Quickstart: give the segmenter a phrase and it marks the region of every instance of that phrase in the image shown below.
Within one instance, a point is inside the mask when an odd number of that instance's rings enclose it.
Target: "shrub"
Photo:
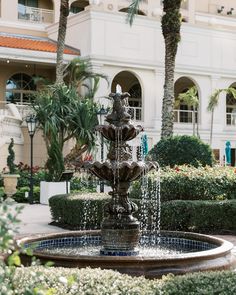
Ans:
[[[87,193],[85,194],[82,193],[78,194],[74,194],[69,196],[65,195],[58,195],[54,196],[49,199],[49,204],[51,212],[53,222],[63,227],[73,229],[95,229],[100,228],[100,224],[103,218],[103,207],[110,198],[108,194],[92,193]]]
[[[31,168],[30,167],[28,164],[25,164],[21,162],[17,165],[17,172],[20,176],[19,180],[18,178],[18,182],[17,186],[18,188],[23,187],[29,186]],[[36,186],[40,186],[40,181],[42,181],[46,180],[47,176],[47,174],[44,169],[39,168],[41,167],[35,166],[33,168],[33,175],[34,185]]]
[[[142,277],[133,277],[110,270],[92,269],[88,268],[82,269],[54,268],[47,268],[40,266],[35,267],[19,268],[16,271],[13,282],[13,286],[18,292],[18,294],[30,294],[25,291],[33,286],[35,291],[43,288],[45,293],[41,292],[40,294],[55,294],[60,295],[69,294],[67,295],[78,294],[82,295],[89,294],[110,295],[114,294],[121,295],[135,295],[139,294],[148,295],[189,295],[218,294],[231,295],[236,293],[236,273],[232,271],[210,272],[189,274],[182,276],[176,276],[170,275],[164,276],[162,280],[149,280]],[[39,294],[35,292],[34,294]]]
[[[17,189],[17,191],[12,197],[16,202],[21,203],[28,203],[29,200],[25,193],[30,191],[30,188],[26,186],[27,187],[21,187]],[[39,202],[40,198],[40,188],[38,186],[34,186],[33,191],[33,202]]]
[[[161,201],[167,201],[180,199],[187,200],[201,200],[228,199],[236,199],[236,169],[229,167],[198,167],[198,168],[186,166],[180,166],[173,168],[167,168],[161,171],[160,175],[161,185],[160,187],[161,191]],[[137,181],[131,184],[130,195],[131,198],[140,198],[141,194],[141,182]],[[157,182],[158,175],[155,173],[147,176],[148,180],[148,192],[152,190],[153,183]]]
[[[71,191],[72,191],[79,192],[77,191],[84,192],[96,192],[97,182],[93,176],[88,174],[84,177],[73,177],[70,182],[70,187]]]
[[[175,230],[190,231],[206,233],[224,233],[229,232],[236,233],[236,200],[212,201],[190,201],[177,200],[173,201],[162,203],[161,210],[161,230]]]
[[[192,165],[196,167],[201,166],[199,165],[205,166],[207,165],[212,166],[214,159],[212,151],[209,145],[205,144],[199,138],[192,136],[188,136],[184,135],[182,136],[175,136],[164,139],[162,139],[151,149],[149,153],[149,157],[153,160],[158,162],[161,167],[168,166],[173,167],[176,165],[180,165],[187,164]]]

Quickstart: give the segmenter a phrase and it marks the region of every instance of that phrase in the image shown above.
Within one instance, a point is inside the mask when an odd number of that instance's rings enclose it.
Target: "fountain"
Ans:
[[[149,278],[158,277],[167,273],[183,273],[191,271],[196,271],[222,269],[228,269],[234,267],[236,263],[236,258],[231,254],[232,244],[226,241],[209,236],[191,233],[152,231],[151,240],[147,233],[143,234],[140,229],[140,223],[133,215],[138,209],[137,205],[129,199],[129,188],[132,181],[139,179],[150,171],[159,168],[156,162],[132,161],[130,150],[127,142],[133,139],[144,129],[140,126],[134,126],[131,122],[131,116],[126,112],[125,101],[130,94],[117,92],[109,94],[113,102],[112,112],[105,117],[108,124],[97,126],[97,130],[107,139],[111,142],[106,162],[87,163],[87,168],[100,179],[108,181],[112,189],[110,193],[111,199],[104,207],[104,217],[101,227],[101,231],[80,231],[23,238],[18,242],[26,247],[33,247],[35,256],[43,261],[53,261],[57,266],[78,267],[97,267],[113,269],[133,275],[144,275]],[[148,248],[141,246],[148,244]]]

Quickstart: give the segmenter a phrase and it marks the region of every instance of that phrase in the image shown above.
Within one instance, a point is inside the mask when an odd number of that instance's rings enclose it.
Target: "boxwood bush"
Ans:
[[[181,199],[186,200],[203,200],[226,199],[236,199],[236,169],[232,167],[208,167],[210,166],[194,168],[194,167],[184,165],[182,166],[177,166],[173,168],[166,168],[162,170],[160,174],[161,186],[161,201],[165,201]],[[131,184],[130,197],[137,199],[141,197],[141,181],[137,181]],[[148,191],[150,192],[158,177],[158,173],[153,173],[148,176]]]
[[[208,165],[212,166],[214,159],[213,153],[209,145],[204,143],[198,138],[194,136],[188,136],[186,135],[180,136],[176,136],[170,137],[160,140],[150,151],[148,155],[153,161],[158,161],[161,167],[167,166],[171,166],[187,164],[197,167],[201,165],[204,166]]]
[[[26,197],[26,194],[24,193],[28,193],[29,194],[30,189],[27,185],[26,187],[21,187],[17,189],[17,192],[11,197],[18,203],[28,203],[29,199],[30,198]],[[33,202],[38,203],[39,203],[40,197],[40,188],[38,186],[34,186],[33,191]]]
[[[163,203],[161,207],[161,230],[173,230],[190,231],[206,233],[236,233],[236,200],[212,201],[190,201],[176,200]]]
[[[83,295],[87,294],[110,295],[136,295],[140,294],[147,295],[187,295],[220,294],[229,295],[236,294],[236,273],[232,271],[210,272],[189,274],[182,276],[178,276],[168,275],[163,277],[162,280],[149,280],[142,277],[132,277],[110,270],[93,269],[87,268],[83,269],[53,268],[38,266],[37,267],[17,268],[14,277],[12,281],[13,289],[17,290],[17,294],[48,294],[67,295],[78,294]],[[27,293],[27,290],[33,290],[35,293]]]
[[[110,197],[108,194],[100,193],[77,193],[69,196],[65,195],[58,195],[54,196],[49,199],[49,204],[51,212],[53,223],[65,228],[74,229],[95,229],[100,228],[100,224],[103,218],[103,207],[105,203],[109,201]]]

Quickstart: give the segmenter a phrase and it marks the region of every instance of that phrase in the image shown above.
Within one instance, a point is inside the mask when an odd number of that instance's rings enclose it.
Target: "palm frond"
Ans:
[[[132,26],[135,16],[138,12],[140,3],[144,0],[133,0],[129,7],[128,8],[127,22]]]

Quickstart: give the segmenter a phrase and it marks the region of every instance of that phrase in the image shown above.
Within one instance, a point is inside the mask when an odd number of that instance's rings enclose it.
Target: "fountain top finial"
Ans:
[[[113,99],[113,104],[112,113],[110,114],[106,117],[106,121],[118,127],[123,126],[121,125],[129,124],[131,117],[127,112],[126,110],[126,106],[128,106],[127,98],[131,96],[130,95],[128,92],[122,93],[118,91],[121,91],[121,87],[118,83],[115,90],[119,92],[109,94],[111,95],[108,96]]]

